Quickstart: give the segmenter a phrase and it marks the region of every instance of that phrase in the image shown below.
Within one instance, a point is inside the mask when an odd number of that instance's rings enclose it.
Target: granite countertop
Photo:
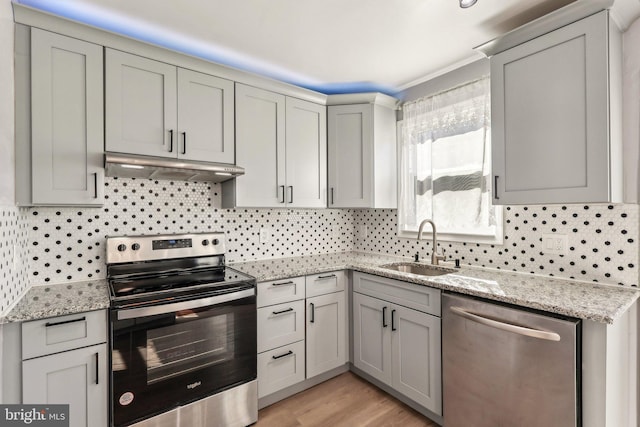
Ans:
[[[639,296],[640,292],[633,288],[561,279],[545,276],[472,267],[462,267],[449,274],[428,277],[381,268],[379,265],[410,261],[409,259],[377,254],[369,254],[354,252],[328,254],[237,263],[230,266],[255,277],[260,281],[266,281],[344,269],[349,269],[463,294],[471,295],[568,316],[611,324],[626,312]]]
[[[97,280],[31,287],[11,311],[5,316],[0,318],[0,323],[19,322],[71,314],[109,308],[110,302],[107,280]]]
[[[551,277],[481,268],[463,267],[445,275],[428,277],[381,268],[381,265],[410,261],[409,259],[379,254],[370,254],[353,252],[327,254],[234,263],[229,266],[255,277],[260,282],[346,269],[368,273],[412,283],[513,304],[558,314],[611,324],[625,313],[640,295],[640,291],[632,288],[560,279]],[[33,286],[8,314],[0,318],[0,323],[19,322],[108,308],[110,303],[107,280],[98,280],[41,286]]]

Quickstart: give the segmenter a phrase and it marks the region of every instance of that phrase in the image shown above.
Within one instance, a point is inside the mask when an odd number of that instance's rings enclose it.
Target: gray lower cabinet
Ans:
[[[353,359],[354,366],[391,387],[435,414],[442,415],[441,363],[441,325],[439,315],[439,299],[440,291],[424,287],[355,272],[354,277],[353,314]],[[435,302],[427,312],[422,311],[395,303],[389,300],[401,301],[413,293],[424,295],[423,300]],[[383,299],[361,293],[358,290],[375,294],[387,294],[389,298]],[[420,301],[407,300],[406,304],[423,305]]]
[[[26,404],[69,404],[69,427],[99,427],[108,425],[108,398],[109,380],[106,311],[101,310],[22,323],[22,402]]]
[[[35,28],[17,26],[16,31],[16,198],[19,205],[102,205],[104,178],[103,153],[104,134],[103,117],[103,47],[97,45]]]
[[[257,359],[258,397],[261,398],[305,380],[305,277],[300,277],[257,283],[257,311],[258,355]]]
[[[307,313],[306,318],[306,377],[311,378],[315,376],[344,365],[347,360],[348,337],[346,324],[347,318],[345,289],[346,285],[346,271],[341,271],[311,276],[306,276],[307,295],[306,304]]]
[[[23,404],[69,404],[69,411],[70,427],[92,427],[107,426],[108,359],[106,343],[93,346],[23,361]]]

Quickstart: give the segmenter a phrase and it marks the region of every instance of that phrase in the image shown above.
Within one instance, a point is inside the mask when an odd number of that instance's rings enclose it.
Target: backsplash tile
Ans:
[[[396,233],[396,210],[346,209],[220,209],[220,184],[107,178],[105,191],[106,202],[103,208],[7,208],[0,211],[2,237],[0,251],[3,297],[0,308],[4,309],[31,284],[50,284],[101,278],[105,278],[104,237],[110,235],[178,233],[213,231],[224,231],[227,237],[227,260],[231,262],[347,251],[354,250],[411,257],[418,250],[424,260],[430,252],[429,238],[419,244],[413,239],[397,238]],[[458,258],[465,264],[632,286],[638,285],[638,237],[639,205],[589,205],[512,206],[505,208],[505,245],[440,242],[449,260]],[[543,254],[540,237],[543,233],[568,235],[569,249],[565,256]],[[15,270],[12,252],[14,245],[19,249],[19,268]],[[357,226],[368,226],[368,236],[364,239],[356,233]],[[265,229],[270,241],[266,243],[260,242],[260,228]]]
[[[628,204],[594,204],[590,205],[505,206],[504,217],[504,245],[495,245],[468,243],[439,242],[439,247],[446,251],[447,260],[460,259],[462,264],[495,268],[630,286],[638,286],[638,238],[639,206]],[[396,234],[397,226],[397,210],[357,210],[355,214],[355,227],[368,226],[368,238],[357,236],[354,249],[358,251],[381,252],[401,256],[413,256],[417,251],[424,260],[431,254],[431,242],[428,238],[418,244],[415,239],[398,238]],[[543,250],[541,235],[555,233],[568,235],[568,250],[566,255],[547,255]]]
[[[105,188],[105,205],[101,208],[58,208],[40,207],[28,209],[30,266],[29,277],[31,283],[58,283],[106,277],[104,236],[224,231],[227,239],[227,262],[245,261],[274,257],[286,257],[352,250],[354,238],[352,212],[343,210],[281,209],[220,209],[220,184],[176,181],[161,181],[119,178],[107,178]],[[258,238],[262,227],[267,229],[270,241],[262,244]]]
[[[4,313],[26,290],[29,286],[28,273],[28,231],[26,223],[25,210],[14,207],[0,207],[0,313]]]

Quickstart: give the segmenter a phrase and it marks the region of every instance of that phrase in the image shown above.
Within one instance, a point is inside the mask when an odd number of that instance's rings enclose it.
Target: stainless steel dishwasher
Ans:
[[[553,317],[471,298],[443,293],[442,303],[443,389],[443,418],[445,427],[525,427],[534,426],[557,427],[580,426],[580,321],[576,319]]]

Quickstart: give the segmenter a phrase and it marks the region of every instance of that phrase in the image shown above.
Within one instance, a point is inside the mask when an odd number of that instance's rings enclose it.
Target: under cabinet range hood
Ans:
[[[244,174],[244,168],[228,164],[199,162],[187,160],[117,153],[105,153],[105,165],[106,175],[119,177],[153,179],[189,181],[223,182]]]

